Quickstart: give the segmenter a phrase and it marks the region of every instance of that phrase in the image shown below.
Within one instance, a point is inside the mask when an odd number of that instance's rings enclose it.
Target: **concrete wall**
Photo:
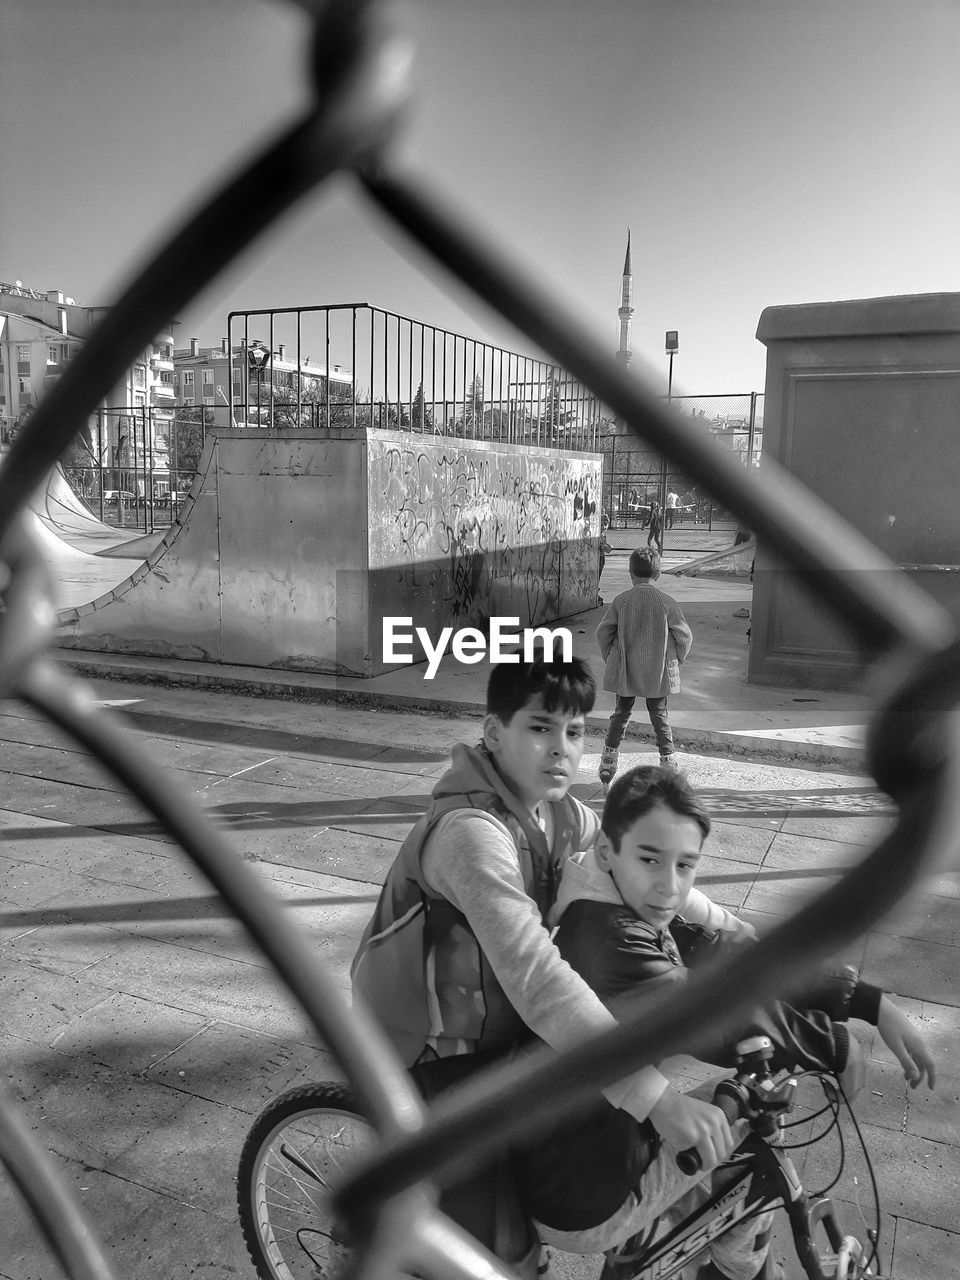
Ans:
[[[443,626],[482,626],[491,615],[517,616],[521,626],[551,621],[594,607],[597,591],[597,510],[601,463],[598,455],[554,455],[550,451],[371,431],[349,439],[248,429],[215,431],[210,437],[196,484],[180,520],[143,564],[107,595],[61,614],[57,642],[64,647],[184,658],[224,663],[368,676],[382,669],[382,617],[410,617],[435,639]]]
[[[956,500],[960,489],[960,294],[935,294],[768,308],[761,316],[757,337],[767,345],[764,450],[844,516],[960,618],[960,524]],[[825,688],[854,687],[870,654],[859,651],[846,629],[799,587],[795,574],[777,568],[760,544],[756,561],[749,670],[750,682]]]
[[[602,480],[599,455],[559,453],[551,450],[372,430],[368,432],[369,559],[371,582],[371,634],[378,633],[383,616],[411,616],[434,637],[444,625],[482,628],[492,616],[518,617],[520,626],[547,624],[594,607],[597,595],[599,495]]]

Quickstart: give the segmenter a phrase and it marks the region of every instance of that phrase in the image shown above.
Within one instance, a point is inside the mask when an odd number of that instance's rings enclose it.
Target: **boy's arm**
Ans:
[[[675,645],[679,662],[683,663],[692,648],[693,638],[692,632],[680,608],[675,601],[671,600],[671,606],[668,610],[667,620],[669,633],[673,640]]]
[[[935,1063],[920,1033],[909,1021],[904,1013],[894,1005],[888,994],[881,996],[876,1026],[881,1037],[902,1066],[905,1080],[911,1088],[917,1088],[926,1077],[930,1089],[935,1086],[936,1076]]]
[[[617,612],[615,605],[611,604],[598,627],[596,637],[602,657],[606,659],[616,640],[618,627]]]
[[[524,888],[516,851],[508,834],[488,815],[478,811],[462,811],[450,816],[427,842],[421,865],[426,882],[465,915],[505,993],[525,1025],[558,1052],[616,1025],[616,1021],[585,981],[568,966],[551,941],[535,904]],[[642,1120],[648,1116],[668,1084],[657,1069],[647,1067],[603,1090],[608,1100]]]
[[[721,932],[730,940],[739,942],[756,940],[757,934],[753,926],[714,902],[694,886],[690,893],[683,909],[683,919],[715,932]]]

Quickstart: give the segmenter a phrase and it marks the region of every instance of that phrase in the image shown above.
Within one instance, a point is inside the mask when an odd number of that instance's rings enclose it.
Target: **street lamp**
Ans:
[[[665,334],[665,352],[669,359],[667,400],[670,405],[672,398],[673,361],[678,349],[678,330],[667,330]],[[661,527],[665,534],[666,526],[667,467],[666,456],[662,454],[661,464],[660,497]]]
[[[668,402],[672,399],[673,359],[678,350],[678,331],[668,330],[665,335],[665,351],[669,358],[668,381],[668,390],[667,394]]]

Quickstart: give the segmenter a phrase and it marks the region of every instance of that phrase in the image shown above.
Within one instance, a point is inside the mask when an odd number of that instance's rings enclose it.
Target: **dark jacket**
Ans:
[[[553,918],[559,921],[554,940],[563,957],[579,972],[622,1022],[637,1020],[668,988],[680,989],[689,979],[690,971],[723,946],[722,936],[677,918],[661,932],[641,921],[621,900],[610,875],[598,868],[591,852],[567,863]],[[600,1225],[618,1209],[657,1153],[660,1141],[650,1120],[641,1124],[601,1099],[571,1119],[557,1119],[549,1138],[517,1155],[517,1168],[523,1196],[534,1217],[556,1229],[574,1231]],[[735,1066],[735,1043],[756,1033],[768,1036],[774,1044],[773,1069],[826,1068],[840,1073],[846,1065],[850,1041],[845,1022],[851,1016],[876,1024],[881,991],[859,981],[852,967],[823,974],[805,993],[802,1009],[779,1001],[753,1010],[733,1037],[691,1038],[689,1053],[725,1068]]]

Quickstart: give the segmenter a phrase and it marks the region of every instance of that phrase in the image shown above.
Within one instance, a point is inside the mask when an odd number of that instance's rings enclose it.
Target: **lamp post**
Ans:
[[[678,349],[678,331],[668,329],[665,334],[665,352],[668,357],[668,379],[667,400],[669,405],[672,400],[673,361]],[[666,526],[667,465],[666,457],[664,455],[661,460],[660,499],[661,526],[665,534]]]

